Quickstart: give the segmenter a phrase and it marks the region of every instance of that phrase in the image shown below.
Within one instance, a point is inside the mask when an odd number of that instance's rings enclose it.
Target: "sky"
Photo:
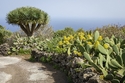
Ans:
[[[38,8],[48,13],[50,18],[50,22],[54,20],[55,19],[86,19],[119,19],[117,20],[125,19],[125,0],[1,0],[0,3],[0,19],[5,19],[3,20],[5,23],[6,16],[9,12],[17,8],[25,6],[30,6]]]

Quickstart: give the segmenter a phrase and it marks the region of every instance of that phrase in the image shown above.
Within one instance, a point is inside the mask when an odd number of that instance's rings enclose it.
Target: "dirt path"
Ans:
[[[66,80],[66,78],[64,74],[59,71],[52,68],[53,67],[47,64],[37,63],[39,62],[34,63],[30,62],[18,57],[0,57],[0,83],[69,83]]]

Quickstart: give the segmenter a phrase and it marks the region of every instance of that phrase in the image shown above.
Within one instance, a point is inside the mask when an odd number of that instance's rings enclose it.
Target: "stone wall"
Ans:
[[[83,70],[82,66],[84,62],[84,60],[79,57],[75,55],[71,55],[69,56],[65,54],[62,54],[48,53],[36,50],[32,50],[31,54],[32,58],[33,58],[37,61],[40,61],[41,57],[46,57],[47,59],[48,55],[50,57],[51,55],[52,61],[51,63],[54,65],[58,65],[60,69],[61,70],[66,73],[67,77],[71,77],[71,78],[73,82],[74,83],[109,83],[111,82],[107,82],[105,81],[100,79],[100,75],[98,75],[93,67],[85,68]]]

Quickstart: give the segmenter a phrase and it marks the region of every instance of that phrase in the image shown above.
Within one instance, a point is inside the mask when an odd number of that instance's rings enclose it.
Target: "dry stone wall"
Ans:
[[[100,79],[100,75],[98,75],[95,71],[93,67],[91,67],[84,69],[81,67],[81,64],[84,63],[83,59],[81,59],[81,58],[74,55],[71,55],[69,56],[65,54],[48,53],[47,53],[43,51],[33,50],[32,51],[31,53],[32,59],[33,57],[36,61],[40,61],[41,57],[46,57],[47,59],[48,55],[50,57],[51,55],[52,59],[51,63],[54,65],[60,66],[59,67],[62,71],[66,73],[67,77],[71,77],[71,78],[73,82],[74,83],[110,83],[106,81]]]

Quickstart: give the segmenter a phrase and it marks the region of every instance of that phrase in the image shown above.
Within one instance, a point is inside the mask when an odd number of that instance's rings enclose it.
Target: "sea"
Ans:
[[[124,26],[125,24],[125,19],[73,19],[69,18],[71,19],[67,18],[60,18],[56,19],[50,19],[49,26],[51,26],[52,27],[54,31],[61,30],[67,27],[70,27],[74,29],[74,30],[78,30],[79,28],[83,28],[85,30],[92,30],[98,27],[98,28],[102,28],[103,26],[112,25]],[[12,25],[7,23],[5,19],[1,19],[0,17],[0,25],[4,26],[7,30],[9,30],[13,32],[19,31],[20,29],[20,27],[16,25]]]

